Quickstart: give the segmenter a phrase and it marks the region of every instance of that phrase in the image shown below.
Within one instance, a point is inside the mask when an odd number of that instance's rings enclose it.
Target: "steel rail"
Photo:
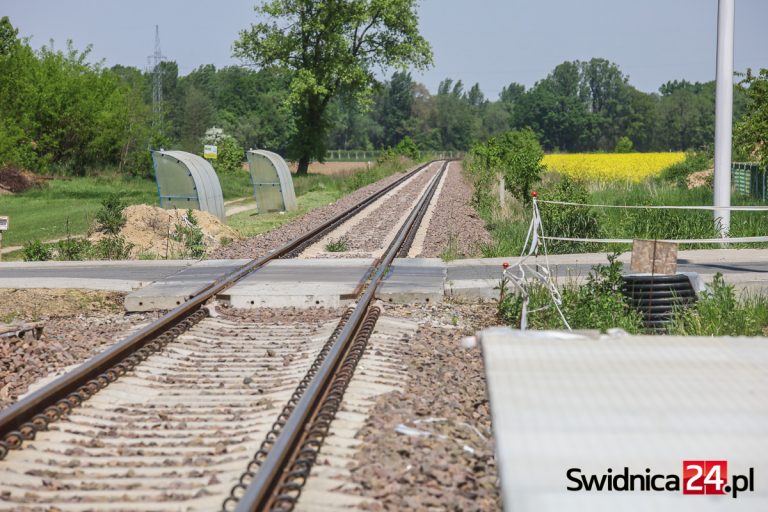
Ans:
[[[238,501],[236,512],[253,512],[269,510],[292,459],[299,449],[303,438],[307,431],[306,427],[321,406],[322,399],[327,393],[336,371],[342,364],[343,356],[356,336],[375,296],[376,291],[390,268],[409,232],[421,216],[422,210],[428,206],[430,198],[441,179],[448,164],[446,160],[402,226],[379,262],[366,290],[360,299],[341,332],[280,433],[258,471]]]
[[[4,456],[4,451],[18,447],[17,440],[33,439],[38,427],[29,422],[41,415],[46,408],[54,406],[71,394],[100,379],[102,374],[128,358],[157,338],[181,324],[200,308],[205,302],[272,260],[290,252],[308,241],[316,238],[338,223],[352,216],[404,182],[436,162],[432,161],[418,167],[384,188],[314,229],[276,249],[264,256],[247,263],[199,290],[186,302],[175,308],[147,326],[132,334],[63,375],[0,412],[0,455],[1,460]],[[18,437],[22,426],[31,430],[31,435]],[[8,440],[13,433],[14,443]]]

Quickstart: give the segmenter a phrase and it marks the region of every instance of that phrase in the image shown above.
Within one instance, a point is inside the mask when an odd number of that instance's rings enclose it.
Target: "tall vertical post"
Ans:
[[[163,100],[162,95],[162,71],[160,65],[166,57],[162,55],[160,47],[159,25],[155,25],[155,47],[153,55],[147,58],[150,63],[153,80],[153,111],[154,115],[153,120],[153,125],[159,125],[162,121],[162,104]]]
[[[727,237],[730,229],[730,210],[722,208],[731,206],[731,169],[733,98],[733,66],[734,46],[735,0],[718,0],[717,50],[716,73],[716,99],[715,150],[714,179],[714,220],[721,237]]]

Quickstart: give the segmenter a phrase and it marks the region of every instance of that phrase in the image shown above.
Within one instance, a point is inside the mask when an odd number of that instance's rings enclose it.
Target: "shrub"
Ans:
[[[764,169],[768,168],[768,69],[763,68],[756,74],[749,69],[739,85],[747,99],[747,111],[740,121],[736,124],[734,132],[734,141],[738,152],[759,161]]]
[[[64,261],[79,261],[88,259],[92,251],[92,244],[89,239],[72,238],[68,238],[57,242],[57,259]]]
[[[225,136],[217,143],[217,159],[213,161],[213,166],[217,173],[233,173],[242,170],[244,158],[244,150],[239,144],[235,138],[230,136]]]
[[[397,145],[394,149],[395,153],[399,155],[404,156],[412,160],[418,160],[420,153],[419,149],[415,142],[409,137],[405,136]]]
[[[398,162],[402,160],[402,157],[416,161],[420,159],[420,151],[418,146],[410,137],[406,136],[393,148],[387,148],[382,150],[379,154],[376,160],[377,164],[384,165]]]
[[[530,192],[534,184],[539,181],[541,173],[544,169],[541,163],[544,155],[537,137],[533,131],[528,129],[510,131],[501,136],[491,138],[487,142],[476,144],[470,151],[468,169],[472,173],[475,186],[475,194],[474,201],[476,205],[483,205],[487,207],[492,198],[481,196],[489,195],[492,183],[499,173],[504,177],[506,187],[518,200],[527,205],[530,201]]]
[[[181,222],[175,226],[175,231],[172,236],[172,239],[182,243],[184,247],[184,257],[201,258],[205,255],[206,249],[204,241],[204,235],[192,210],[188,209]]]
[[[95,217],[100,231],[108,234],[114,236],[118,235],[122,227],[125,225],[126,221],[123,211],[126,206],[125,202],[119,193],[111,193],[101,202],[101,207],[97,212]]]
[[[22,251],[24,261],[46,261],[51,259],[52,253],[50,246],[41,242],[42,241],[36,239],[24,243]]]
[[[505,179],[506,188],[514,194],[525,204],[531,203],[530,192],[533,185],[540,180],[541,173],[544,169],[541,163],[544,155],[537,137],[533,131],[529,129],[510,131],[502,137],[503,159],[502,173]]]
[[[629,153],[633,151],[633,142],[626,136],[622,136],[617,142],[615,148],[615,153]]]
[[[559,205],[539,204],[541,215],[543,232],[547,236],[574,238],[599,238],[601,230],[598,216],[590,207]],[[553,189],[543,190],[540,198],[548,200],[588,204],[590,196],[587,190],[583,184],[566,176],[562,176]],[[587,252],[595,249],[594,244],[586,242],[558,241],[552,240],[547,242],[547,250],[552,253]]]
[[[121,236],[107,236],[107,237],[100,239],[93,247],[92,253],[94,258],[104,260],[119,260],[128,259],[133,248],[133,244],[128,242]]]

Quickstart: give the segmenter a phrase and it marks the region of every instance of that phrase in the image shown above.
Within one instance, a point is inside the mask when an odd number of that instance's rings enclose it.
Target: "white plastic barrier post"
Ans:
[[[719,0],[718,7],[716,85],[715,165],[714,170],[714,207],[726,207],[722,209],[715,209],[714,214],[715,223],[721,237],[726,238],[730,229],[730,212],[727,208],[731,203],[731,158],[732,136],[733,82],[734,35],[735,13],[735,0]]]

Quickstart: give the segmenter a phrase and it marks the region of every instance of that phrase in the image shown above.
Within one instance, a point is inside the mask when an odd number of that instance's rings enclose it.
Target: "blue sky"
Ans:
[[[488,97],[495,98],[503,86],[514,81],[530,86],[562,61],[603,57],[618,63],[633,85],[644,91],[654,91],[667,80],[684,78],[695,82],[715,79],[715,60],[717,0],[422,0],[419,8],[421,31],[434,47],[435,67],[414,76],[433,91],[445,76],[462,80],[467,84],[478,82]],[[107,65],[121,64],[145,67],[154,45],[154,25],[159,24],[163,54],[178,62],[183,75],[202,64],[211,63],[220,66],[239,63],[231,57],[231,46],[239,31],[255,20],[252,1],[150,0],[0,0],[0,16],[7,14],[23,36],[32,36],[32,46],[46,45],[51,37],[60,48],[71,38],[79,49],[92,43],[94,60],[104,59]],[[768,67],[768,0],[736,0],[735,69]]]

